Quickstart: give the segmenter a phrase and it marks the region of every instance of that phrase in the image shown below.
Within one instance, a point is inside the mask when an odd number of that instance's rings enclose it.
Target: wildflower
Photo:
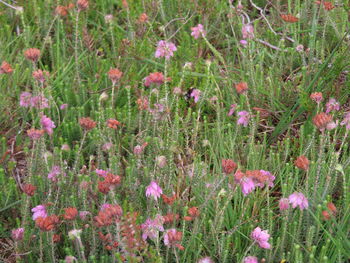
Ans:
[[[199,100],[199,96],[200,98],[201,91],[197,89],[193,89],[190,95],[190,97],[193,97],[194,98],[194,102],[197,103]]]
[[[344,124],[346,128],[348,130],[350,130],[350,112],[347,112],[345,115],[343,121],[339,124],[343,126]]]
[[[199,263],[214,263],[214,261],[209,257],[205,257],[200,259],[196,262]]]
[[[146,23],[148,20],[148,15],[145,13],[143,13],[139,16],[138,21],[140,23]]]
[[[108,77],[112,82],[114,86],[119,80],[122,76],[123,75],[123,71],[122,73],[118,68],[111,68],[108,73]]]
[[[27,135],[33,140],[37,140],[46,132],[43,130],[39,130],[32,128],[28,130],[27,131]]]
[[[157,156],[156,159],[156,163],[159,168],[164,168],[166,166],[167,162],[167,160],[165,156]]]
[[[285,22],[292,23],[298,22],[299,20],[298,18],[290,14],[282,14],[280,15],[281,17]]]
[[[157,58],[162,57],[166,57],[164,58],[169,59],[174,56],[174,52],[177,50],[176,45],[171,42],[169,42],[162,40],[158,42],[158,45],[155,53],[155,57]]]
[[[174,87],[173,92],[174,95],[181,95],[182,93],[182,89],[179,87]]]
[[[302,52],[304,51],[304,46],[300,44],[301,45],[297,45],[296,50],[296,51],[301,53]]]
[[[249,112],[245,111],[241,111],[239,112],[238,113],[239,119],[237,120],[237,124],[240,125],[244,125],[242,126],[247,127],[249,122],[250,116]]]
[[[322,92],[315,92],[310,95],[311,100],[315,101],[318,105],[323,99],[323,97]]]
[[[97,174],[98,175],[102,177],[106,177],[108,173],[109,172],[101,169],[96,169],[95,171]]]
[[[82,128],[88,131],[96,127],[96,122],[94,121],[89,117],[84,117],[79,119],[79,123]]]
[[[254,27],[250,24],[246,24],[242,26],[242,35],[243,39],[253,39],[254,37]]]
[[[270,236],[267,231],[268,230],[263,230],[259,227],[256,227],[251,234],[251,238],[256,242],[257,242],[260,247],[266,249],[270,249],[271,247],[272,246],[268,243],[268,239],[270,238]]]
[[[246,92],[248,89],[248,84],[245,82],[241,82],[237,84],[236,83],[235,87],[238,94],[242,94]]]
[[[180,217],[179,214],[175,214],[169,213],[170,214],[165,214],[167,215],[163,216],[164,222],[164,224],[173,224],[174,221],[178,221]]]
[[[141,110],[146,110],[148,108],[149,104],[148,98],[146,97],[141,97],[139,98],[138,98],[136,102],[138,105],[138,109]]]
[[[222,168],[225,174],[231,174],[237,167],[237,165],[233,160],[229,159],[223,159],[222,162]]]
[[[148,187],[146,189],[146,195],[147,197],[152,196],[157,202],[157,200],[161,195],[163,193],[162,190],[157,183],[158,182],[152,181]]]
[[[200,214],[199,209],[198,211],[198,207],[194,207],[196,206],[188,208],[188,214],[193,218],[198,217]]]
[[[10,74],[14,71],[13,70],[10,64],[5,61],[3,61],[0,67],[0,74]]]
[[[241,188],[242,188],[242,192],[245,197],[247,195],[254,190],[256,186],[252,178],[247,176],[244,173],[239,170],[238,169],[234,175],[236,184],[237,183],[240,184]]]
[[[104,18],[106,23],[111,23],[112,22],[114,17],[113,16],[112,14],[107,14],[107,16],[106,14]]]
[[[273,187],[274,185],[275,176],[272,175],[269,171],[261,170],[255,170],[257,171],[253,171],[254,176],[252,177],[255,182],[256,185],[261,188],[266,184],[269,187]],[[249,177],[249,172],[251,171],[247,171],[246,173]]]
[[[133,151],[135,155],[141,155],[143,152],[145,148],[148,144],[147,142],[145,143],[144,144],[135,146]]]
[[[22,92],[20,96],[20,106],[23,107],[27,107],[31,106],[31,102],[32,94],[28,92]]]
[[[73,240],[77,239],[81,239],[80,238],[82,231],[81,229],[74,229],[68,232],[69,239]]]
[[[108,119],[107,122],[107,126],[110,128],[115,129],[119,128],[117,127],[121,125],[121,124],[120,122],[114,119]]]
[[[296,167],[302,170],[303,170],[307,171],[309,168],[309,163],[310,163],[306,156],[302,155],[300,156],[296,159],[294,163]]]
[[[46,209],[44,205],[39,205],[35,207],[31,210],[33,213],[32,219],[35,220],[40,217],[44,218],[48,216],[47,215]]]
[[[336,122],[332,121],[327,124],[326,127],[327,130],[331,130],[335,129],[338,125],[338,119]]]
[[[230,109],[227,115],[228,116],[232,116],[236,109],[237,105],[238,104],[231,104],[230,107]]]
[[[32,97],[30,102],[32,107],[34,107],[38,109],[42,109],[50,107],[49,106],[48,101],[49,100],[41,95],[37,96]]]
[[[182,240],[182,232],[178,231],[175,229],[170,229],[168,230],[167,230],[164,236],[164,244],[168,247],[176,247],[182,250],[185,248],[178,243]]]
[[[37,187],[31,184],[24,184],[23,187],[23,191],[26,195],[31,196],[33,196],[35,192],[36,188]]]
[[[239,43],[244,46],[244,47],[248,45],[248,41],[244,40],[240,40]]]
[[[157,215],[154,220],[153,220],[149,218],[141,225],[142,232],[143,232],[142,236],[143,240],[147,240],[145,239],[149,238],[153,240],[157,238],[158,234],[159,231],[163,232],[164,230],[163,226],[164,220],[162,216],[161,215]]]
[[[163,74],[160,72],[153,72],[155,73],[150,73],[144,80],[144,84],[147,88],[148,87],[152,84],[160,85],[164,83],[165,79]]]
[[[26,50],[25,49],[24,55],[26,58],[27,59],[33,62],[37,62],[39,58],[41,53],[39,49],[35,48],[30,48]]]
[[[334,98],[330,98],[328,102],[326,104],[326,112],[327,114],[331,112],[332,111],[338,111],[340,110],[340,106],[339,102],[337,102]]]
[[[52,241],[55,243],[59,243],[61,240],[61,235],[57,234],[54,234],[52,238]]]
[[[301,193],[295,192],[288,197],[289,201],[292,205],[293,208],[297,208],[295,207],[299,206],[300,210],[304,210],[304,209],[308,208],[309,204],[307,198]]]
[[[313,118],[313,122],[316,127],[322,131],[326,128],[328,124],[332,122],[332,116],[322,112],[318,114]]]
[[[282,211],[287,210],[289,207],[289,199],[287,198],[281,198],[279,201],[279,209]]]
[[[66,256],[65,259],[65,263],[71,263],[78,262],[76,258],[73,256]]]
[[[61,104],[60,107],[61,110],[63,110],[67,108],[68,108],[68,104]]]
[[[48,175],[48,179],[52,180],[50,181],[55,181],[57,176],[61,174],[61,170],[60,166],[53,166],[51,170]]]
[[[331,3],[333,2],[321,1],[316,1],[315,3],[319,5],[323,4],[324,9],[328,11],[329,11],[335,8],[333,4]]]
[[[114,222],[122,215],[122,208],[118,205],[107,205],[109,206],[105,206],[105,207],[103,210],[99,211],[98,216],[94,216],[95,224],[98,228],[99,227],[111,225]]]
[[[68,14],[68,10],[66,6],[58,5],[55,9],[55,14],[64,17],[62,16],[67,16]]]
[[[69,220],[73,220],[77,217],[78,213],[78,210],[77,209],[73,207],[68,207],[70,208],[65,208],[65,210],[64,219]]]
[[[53,121],[45,115],[44,114],[41,118],[41,121],[40,121],[43,128],[45,132],[46,132],[50,135],[52,135],[53,131],[53,127],[54,128],[56,127]]]
[[[106,143],[102,145],[102,150],[106,152],[107,151],[108,151],[113,147],[113,143],[109,142]]]
[[[11,232],[11,236],[14,241],[21,241],[23,239],[24,233],[24,228],[16,228],[18,229],[13,229]]]
[[[43,71],[39,69],[39,70],[34,71],[32,75],[34,78],[34,79],[43,84],[49,76],[50,75],[49,72],[45,71]]]
[[[79,213],[79,217],[80,219],[85,221],[86,220],[88,215],[91,214],[89,211],[80,211]]]
[[[337,209],[335,205],[333,204],[335,203],[330,202],[328,203],[327,204],[327,208],[335,215],[337,213]]]
[[[258,261],[257,257],[253,256],[248,256],[244,258],[243,263],[258,263]]]
[[[172,205],[176,199],[177,197],[175,193],[171,196],[169,198],[167,195],[163,194],[161,196],[164,202],[165,203],[169,205]]]
[[[79,12],[82,11],[86,10],[89,6],[89,2],[86,0],[78,0],[77,3],[77,7]]]
[[[195,27],[191,27],[191,32],[192,30],[191,36],[192,36],[196,39],[198,39],[200,36],[205,37],[206,33],[202,24],[199,24]]]

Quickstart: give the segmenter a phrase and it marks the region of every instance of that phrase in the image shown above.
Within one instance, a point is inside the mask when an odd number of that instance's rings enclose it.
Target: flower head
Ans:
[[[153,72],[155,73],[150,73],[144,80],[144,84],[147,88],[148,87],[152,84],[160,85],[164,83],[165,81],[164,75],[160,72]]]
[[[254,37],[254,27],[250,24],[245,24],[244,26],[243,24],[242,31],[242,35],[243,39],[253,39]]]
[[[51,181],[55,181],[57,179],[56,177],[61,174],[62,174],[62,172],[60,166],[53,166],[51,170],[48,175],[48,179],[53,180]],[[63,175],[65,175],[64,172]]]
[[[147,238],[154,239],[152,240],[156,239],[159,231],[163,232],[164,230],[163,226],[164,220],[164,219],[161,215],[157,215],[154,220],[153,220],[149,218],[141,225],[142,232],[143,232],[142,236],[143,240],[146,240]]]
[[[271,247],[272,246],[268,243],[268,239],[270,238],[270,236],[267,231],[268,230],[263,230],[259,227],[256,227],[251,234],[251,238],[256,242],[257,242],[260,247],[266,249],[270,249]]]
[[[3,61],[0,67],[0,74],[10,74],[14,71],[13,70],[10,64],[5,61]]]
[[[246,93],[246,92],[248,89],[248,84],[245,82],[240,82],[241,83],[237,83],[235,86],[236,90],[238,94],[242,94]]]
[[[84,117],[79,119],[79,123],[82,128],[88,131],[96,127],[96,122],[89,117]]]
[[[230,174],[236,170],[237,166],[237,165],[233,160],[229,159],[223,159],[222,162],[222,168],[224,173],[226,174]]]
[[[230,109],[227,115],[228,116],[232,116],[236,109],[237,105],[238,104],[231,104],[230,107]]]
[[[27,107],[31,106],[31,102],[32,94],[28,92],[22,92],[20,96],[20,106],[23,107]]]
[[[174,56],[174,52],[177,50],[176,45],[171,42],[169,42],[162,40],[158,42],[158,45],[155,53],[155,57],[157,58],[162,57],[166,57],[164,58],[169,59]]]
[[[123,75],[123,71],[122,73],[118,68],[111,68],[108,73],[108,76],[110,80],[111,80],[113,84],[117,83],[122,76]]]
[[[53,131],[53,128],[57,128],[56,127],[53,121],[45,115],[44,114],[41,118],[41,121],[40,121],[43,128],[45,132],[46,132],[50,135],[52,135]]]
[[[35,220],[40,217],[42,218],[46,218],[48,216],[46,210],[45,206],[43,205],[39,205],[35,207],[31,210],[33,213],[32,219]]]
[[[247,127],[249,122],[250,116],[249,112],[245,111],[241,111],[239,112],[238,113],[239,119],[237,120],[237,124],[240,125],[244,125],[242,126]]]
[[[191,36],[192,36],[196,39],[197,39],[201,36],[205,37],[206,33],[202,24],[198,24],[196,27],[192,27],[191,30],[192,31]]]
[[[343,126],[344,124],[346,128],[348,130],[350,130],[350,112],[347,112],[345,115],[343,121],[339,124]]]
[[[156,200],[160,197],[163,192],[162,191],[162,190],[157,183],[158,182],[152,181],[148,187],[146,189],[146,195],[147,197],[151,196]]]
[[[282,211],[287,210],[289,207],[289,199],[287,198],[281,198],[279,201],[279,209]]]
[[[315,92],[310,95],[311,100],[315,101],[318,105],[323,99],[323,97],[322,92]]]
[[[289,201],[292,205],[293,208],[296,208],[298,205],[301,211],[302,210],[307,209],[309,205],[308,202],[307,198],[301,193],[299,192],[295,192],[288,197]]]
[[[209,257],[206,257],[199,259],[197,263],[214,263],[214,261]]]
[[[44,130],[39,130],[32,128],[28,130],[27,129],[27,134],[30,138],[30,139],[34,140],[38,140],[45,132]]]
[[[303,155],[300,156],[296,159],[294,163],[296,167],[302,170],[307,171],[309,168],[309,163],[310,163],[307,157]]]
[[[340,106],[339,102],[337,102],[334,98],[330,98],[328,102],[326,104],[326,112],[327,114],[331,112],[332,111],[338,111],[340,110]]]
[[[39,58],[41,53],[39,49],[35,48],[30,48],[26,50],[25,49],[24,55],[27,59],[33,62],[37,62]]]
[[[197,89],[193,89],[190,95],[190,97],[193,97],[194,98],[194,102],[197,103],[199,100],[199,96],[200,98],[201,91]]]
[[[41,95],[37,95],[39,96],[35,96],[31,97],[30,106],[34,107],[38,109],[42,109],[47,108],[49,107],[48,100],[48,99]]]
[[[34,71],[33,74],[32,73],[34,79],[42,83],[43,84],[50,75],[49,72],[45,71],[43,71],[39,69],[39,70]]]
[[[245,196],[247,195],[255,189],[256,185],[254,181],[251,177],[249,177],[244,173],[239,170],[238,169],[234,175],[236,184],[237,183],[240,184],[242,191],[243,195]]]
[[[176,247],[181,250],[185,249],[180,245],[180,243],[182,239],[182,232],[178,231],[175,229],[171,229],[167,230],[164,236],[164,244],[168,247]]]
[[[17,241],[21,241],[23,239],[24,233],[24,228],[16,228],[18,229],[13,229],[11,233],[11,236],[13,240]]]
[[[31,196],[33,196],[35,193],[35,191],[37,187],[31,184],[24,184],[23,187],[23,191],[26,195]]]
[[[89,6],[89,4],[88,0],[78,0],[77,3],[77,7],[79,12],[82,11],[86,10]]]

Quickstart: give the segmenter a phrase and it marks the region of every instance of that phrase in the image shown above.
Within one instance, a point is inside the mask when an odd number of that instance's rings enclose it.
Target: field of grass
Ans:
[[[66,0],[0,0],[0,262],[196,262],[200,263],[313,262],[350,262],[350,154],[349,141],[350,119],[350,1],[234,0],[81,0],[70,2]]]

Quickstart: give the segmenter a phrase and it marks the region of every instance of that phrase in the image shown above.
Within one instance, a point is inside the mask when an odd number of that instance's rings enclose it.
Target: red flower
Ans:
[[[292,23],[298,22],[299,20],[298,18],[290,14],[282,14],[280,15],[281,17],[285,22]]]
[[[164,194],[161,195],[161,196],[164,202],[165,203],[169,205],[172,205],[176,199],[176,194],[172,195],[174,196],[169,197]]]
[[[68,207],[70,208],[65,208],[65,210],[64,219],[69,220],[73,220],[77,217],[78,213],[78,210],[77,209],[73,207]]]
[[[230,174],[234,172],[237,167],[237,165],[233,160],[229,159],[223,159],[222,162],[222,168],[225,174]]]
[[[44,218],[42,217],[40,217],[35,220],[36,224],[36,226],[40,228],[43,231],[50,231],[54,229],[55,227],[59,222],[59,218],[55,215],[51,215]]]
[[[235,87],[238,94],[242,94],[246,92],[248,89],[248,84],[245,82],[241,82],[237,84],[236,83]]]
[[[303,156],[300,156],[296,159],[294,163],[297,168],[307,171],[309,168],[309,163],[310,163],[306,156],[302,155]]]
[[[10,74],[14,71],[13,70],[10,64],[5,61],[3,61],[0,67],[0,74]]]
[[[31,184],[26,184],[24,185],[23,186],[23,192],[29,196],[33,196],[35,192],[36,188],[37,187]]]

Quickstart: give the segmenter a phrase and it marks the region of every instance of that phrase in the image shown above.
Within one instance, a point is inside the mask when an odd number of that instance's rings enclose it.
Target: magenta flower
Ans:
[[[256,242],[257,242],[260,247],[266,249],[270,249],[271,247],[272,246],[268,243],[268,239],[270,238],[270,236],[267,231],[268,230],[263,230],[259,227],[256,227],[251,234],[251,238]]]
[[[330,98],[328,102],[326,104],[326,112],[327,114],[332,111],[338,111],[340,110],[340,106],[339,102],[337,102],[334,98]]]
[[[31,210],[33,213],[32,219],[35,220],[40,217],[45,218],[48,216],[46,210],[45,206],[43,205],[39,205],[35,207]]]
[[[49,135],[52,135],[53,131],[54,130],[52,129],[56,127],[53,121],[45,115],[44,114],[41,118],[41,121],[40,121],[43,128]]]
[[[244,125],[242,126],[247,127],[249,122],[250,116],[249,112],[245,111],[241,111],[239,112],[238,113],[239,119],[237,120],[237,124],[240,125]]]
[[[192,36],[196,39],[197,39],[201,36],[205,37],[206,33],[202,24],[199,24],[195,27],[191,27],[191,32],[192,30],[191,36]]]
[[[289,207],[289,199],[287,198],[281,198],[279,201],[279,207],[280,211],[283,211],[288,209]]]
[[[343,121],[339,124],[343,126],[344,124],[347,130],[350,130],[350,112],[349,112],[347,113],[346,113],[343,120]]]
[[[173,52],[177,50],[176,45],[171,42],[169,42],[162,40],[158,42],[158,45],[155,53],[155,57],[157,58],[162,57],[166,57],[164,58],[169,59],[174,56],[174,54]]]
[[[102,177],[106,177],[108,173],[109,172],[101,169],[96,169],[95,171],[97,175],[101,176]]]
[[[254,37],[254,29],[252,25],[250,24],[245,24],[244,26],[243,24],[242,31],[242,35],[243,39],[253,39]]]
[[[60,109],[63,110],[67,108],[68,106],[68,104],[62,104],[61,106],[60,104]]]
[[[23,239],[24,233],[24,228],[16,228],[18,229],[13,229],[11,233],[11,236],[13,240],[17,241],[21,241]]]
[[[197,89],[193,89],[190,95],[190,97],[193,97],[194,98],[194,102],[197,103],[199,100],[199,96],[200,98],[201,91]]]
[[[106,209],[110,208],[112,205],[108,203],[103,203],[105,204],[102,204],[100,211],[104,211]]]
[[[206,257],[199,259],[197,263],[214,263],[214,261],[209,257]]]
[[[89,211],[80,211],[79,214],[80,219],[84,221],[86,220],[88,215],[91,214]]]
[[[146,195],[147,197],[151,196],[156,200],[160,197],[162,193],[163,193],[161,188],[159,186],[155,181],[152,181],[148,187],[146,189]]]
[[[239,170],[238,169],[234,175],[236,184],[237,183],[240,184],[242,191],[243,195],[245,196],[247,195],[254,190],[256,186],[255,183],[252,178],[248,177],[243,173]]]
[[[48,179],[50,179],[52,181],[56,181],[57,179],[56,177],[61,174],[63,173],[62,172],[60,166],[53,166],[51,170],[48,175]],[[66,174],[64,173],[62,174],[64,175]]]
[[[32,107],[34,107],[38,109],[42,109],[47,108],[49,107],[48,100],[48,99],[40,95],[41,96],[35,96],[31,98],[31,102],[30,102]]]
[[[161,215],[157,215],[154,220],[153,220],[149,218],[141,225],[142,232],[143,232],[142,236],[143,240],[147,240],[145,239],[149,238],[153,240],[154,240],[157,238],[158,234],[159,231],[163,232],[164,230],[163,226],[164,220],[164,219]]]
[[[253,256],[247,256],[249,257],[245,257],[243,261],[243,263],[258,263],[258,261],[257,257]]]
[[[309,206],[307,198],[301,193],[299,192],[295,192],[288,197],[289,201],[292,205],[293,208],[297,208],[295,207],[299,206],[300,210],[306,209]]]
[[[228,116],[232,116],[236,109],[237,105],[238,104],[231,104],[230,107],[230,109],[227,115]]]
[[[32,94],[28,92],[23,92],[22,94],[21,92],[20,99],[20,106],[23,107],[27,107],[31,106],[31,102]]]

